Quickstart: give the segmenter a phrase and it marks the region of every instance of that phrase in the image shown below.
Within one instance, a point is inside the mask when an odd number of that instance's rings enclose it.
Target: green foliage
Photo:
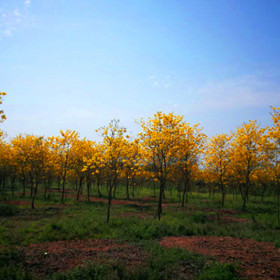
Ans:
[[[67,273],[60,273],[56,274],[49,278],[49,280],[109,280],[120,279],[119,276],[121,269],[117,267],[111,267],[107,265],[90,264],[88,265],[89,266],[76,268]]]
[[[210,263],[204,268],[202,272],[197,278],[197,280],[238,280],[240,279],[237,271],[235,266],[231,264],[224,264]]]
[[[7,280],[31,280],[33,279],[32,276],[27,273],[22,267],[8,266],[2,266],[4,267],[0,267],[0,279]]]
[[[6,250],[0,253],[0,279],[11,280],[29,280],[33,279],[26,271],[23,265],[22,265],[24,261],[22,258],[22,256],[19,251],[13,250]]]

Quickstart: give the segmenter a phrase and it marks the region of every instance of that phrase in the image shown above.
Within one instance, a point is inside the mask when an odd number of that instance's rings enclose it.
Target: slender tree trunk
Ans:
[[[15,186],[16,177],[14,176],[12,177],[11,188],[12,196],[14,196],[14,192]]]
[[[48,187],[48,183],[46,180],[45,184],[44,197],[45,202],[47,199],[47,193]]]
[[[116,184],[113,189],[113,197],[115,200],[116,196]]]
[[[65,203],[64,202],[65,192],[65,187],[66,177],[66,173],[64,173],[62,180],[62,189],[61,204]]]
[[[188,183],[189,182],[185,181],[184,186],[182,198],[182,205],[180,206],[184,207],[185,205],[185,199],[187,199],[187,187]]]
[[[90,202],[90,180],[87,180],[87,201]]]
[[[23,191],[22,196],[25,197],[26,184],[26,180],[25,175],[22,180],[23,186]]]
[[[163,199],[166,199],[165,190],[164,188],[162,193]]]
[[[37,195],[38,183],[36,179],[35,186],[35,187],[32,194],[32,201],[31,208],[34,209],[35,209],[35,204],[34,206],[35,201],[36,193]]]
[[[162,212],[162,202],[164,189],[165,183],[166,182],[162,180],[160,183],[160,188],[159,197],[157,213],[158,215],[158,220],[162,219],[161,218]]]
[[[100,178],[97,178],[97,184],[98,196],[101,197],[102,197],[102,195],[100,189]]]
[[[278,224],[280,224],[280,185],[279,178],[277,178],[277,214]]]
[[[31,183],[30,188],[30,196],[32,199],[33,195],[34,187],[33,177],[30,173],[30,179]]]
[[[57,185],[59,191],[60,193],[61,182],[61,178],[59,177],[58,176]]]
[[[245,188],[245,193],[243,197],[243,201],[242,210],[245,211],[246,209],[246,202],[248,201],[248,197],[249,187],[247,184]]]
[[[128,200],[129,198],[129,180],[130,179],[126,178],[126,194]]]
[[[132,184],[132,196],[134,199],[135,195],[135,186],[136,185]]]
[[[107,223],[109,223],[110,217],[110,212],[112,197],[112,191],[114,187],[113,185],[110,185],[109,188],[108,200],[107,211]]]
[[[5,181],[5,177],[3,177],[1,181],[2,181],[2,194],[3,200],[6,200],[6,189],[5,184],[6,186]]]
[[[222,208],[224,207],[225,197],[225,188],[223,183],[221,183],[222,198],[221,202]]]
[[[83,177],[80,177],[79,182],[79,184],[77,194],[76,200],[78,201],[81,193],[83,182]]]

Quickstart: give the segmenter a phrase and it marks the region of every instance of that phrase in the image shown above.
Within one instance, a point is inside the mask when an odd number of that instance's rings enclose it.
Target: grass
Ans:
[[[229,279],[234,280],[238,280],[238,274],[235,266],[229,264],[225,265],[212,261],[209,263],[209,258],[204,257],[179,249],[165,249],[151,242],[144,242],[142,244],[150,255],[145,267],[133,269],[129,269],[117,262],[113,262],[101,264],[93,263],[89,263],[85,266],[75,268],[65,273],[56,273],[49,276],[47,280],[123,280],[155,280],[184,279],[190,275],[199,280],[217,280],[221,279],[225,280]],[[27,269],[24,265],[24,261],[21,254],[15,250],[8,250],[0,255],[0,279],[15,280],[39,280],[34,276],[28,274]],[[182,268],[187,266],[192,269],[182,273]]]
[[[35,210],[30,209],[30,205],[12,206],[4,203],[0,203],[0,246],[10,247],[23,246],[33,243],[61,240],[96,239],[111,238],[141,244],[150,244],[144,247],[152,256],[147,266],[139,271],[129,272],[119,264],[109,265],[92,264],[85,268],[75,269],[68,273],[54,275],[52,279],[172,279],[182,263],[190,260],[199,275],[199,280],[214,279],[238,279],[235,267],[228,265],[220,265],[212,261],[211,265],[205,266],[205,260],[183,250],[162,250],[161,247],[155,245],[159,239],[165,236],[211,235],[250,238],[260,241],[274,242],[275,246],[280,246],[280,237],[279,226],[276,220],[276,208],[272,197],[266,197],[265,204],[257,197],[252,197],[248,203],[247,212],[241,212],[241,199],[236,200],[235,196],[227,195],[225,209],[233,209],[237,211],[236,217],[245,218],[251,221],[247,223],[226,223],[222,221],[208,219],[210,215],[216,215],[217,211],[221,210],[220,197],[217,193],[214,198],[209,198],[207,193],[193,193],[189,195],[188,207],[184,209],[177,205],[172,205],[164,209],[164,213],[160,222],[156,218],[156,202],[150,201],[146,202],[146,206],[140,206],[136,204],[120,205],[112,205],[112,217],[110,223],[106,224],[106,203],[100,202],[76,202],[74,198],[66,198],[67,207],[60,207],[60,193],[50,193],[49,200],[44,201],[42,194],[38,195],[35,206]],[[13,265],[13,258],[11,257],[9,263],[0,263],[0,279],[31,279],[22,266]],[[153,189],[143,187],[140,194],[136,193],[135,201],[141,201],[141,197],[153,196]],[[168,202],[178,203],[177,192],[166,191]],[[116,196],[120,199],[125,199],[125,188],[118,188]],[[7,196],[7,200],[21,200],[30,202],[29,198]],[[139,219],[138,214],[147,214],[147,218]],[[3,253],[0,260],[3,260],[5,254]],[[252,219],[254,215],[256,224]],[[126,216],[128,212],[132,214]]]

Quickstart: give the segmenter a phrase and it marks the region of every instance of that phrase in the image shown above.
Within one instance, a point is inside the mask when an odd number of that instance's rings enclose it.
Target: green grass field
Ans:
[[[149,256],[144,266],[127,270],[125,265],[120,262],[114,263],[89,263],[85,266],[66,271],[45,274],[46,279],[200,279],[240,279],[239,273],[236,265],[219,263],[212,257],[203,256],[180,249],[163,249],[158,243],[165,236],[205,236],[209,235],[247,238],[259,241],[272,242],[276,247],[280,247],[280,232],[276,217],[276,207],[272,197],[266,197],[264,204],[259,197],[250,197],[246,213],[241,211],[241,200],[229,194],[226,199],[225,209],[221,209],[219,193],[209,199],[208,194],[191,193],[186,208],[181,208],[176,193],[166,192],[164,212],[161,221],[156,220],[156,201],[152,200],[153,191],[144,187],[127,205],[112,204],[112,215],[110,223],[106,223],[106,209],[107,204],[101,201],[87,202],[82,198],[78,203],[75,198],[66,198],[65,205],[60,205],[60,193],[50,193],[48,201],[43,201],[43,195],[39,194],[35,204],[36,208],[32,210],[29,204],[30,200],[28,197],[24,199],[19,196],[8,196],[6,201],[1,201],[0,208],[0,236],[1,260],[0,279],[38,279],[26,263],[24,257],[20,252],[30,244],[46,242],[97,239],[111,239],[130,244],[145,251]],[[119,188],[115,201],[125,200],[125,189]],[[186,262],[191,269],[187,272],[183,269]],[[145,197],[150,197],[150,200],[140,200]],[[192,271],[191,278],[187,278],[190,271]]]

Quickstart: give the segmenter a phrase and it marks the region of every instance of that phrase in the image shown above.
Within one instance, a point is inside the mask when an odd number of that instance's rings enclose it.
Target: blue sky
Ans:
[[[280,106],[280,0],[215,0],[209,1],[191,0],[108,1],[94,0],[0,0],[0,90],[8,92],[2,105],[8,119],[0,126],[12,137],[20,133],[25,133],[49,136],[58,134],[60,129],[76,129],[83,136],[95,139],[94,129],[107,124],[113,118],[120,119],[122,125],[135,134],[139,129],[134,119],[146,118],[158,111],[171,112],[184,115],[186,121],[201,124],[208,135],[228,132],[249,119],[256,119],[263,125],[270,125],[270,105]]]

